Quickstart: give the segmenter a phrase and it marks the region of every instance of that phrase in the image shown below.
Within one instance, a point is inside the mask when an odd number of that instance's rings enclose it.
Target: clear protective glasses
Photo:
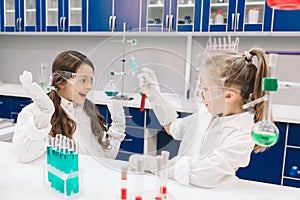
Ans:
[[[90,75],[86,74],[78,73],[76,73],[65,71],[58,70],[53,73],[54,74],[58,74],[67,81],[71,80],[69,79],[74,79],[76,85],[80,85],[85,87],[92,86],[94,81],[94,77]]]
[[[235,88],[220,86],[211,86],[209,87],[205,85],[199,81],[196,81],[197,86],[196,87],[196,96],[200,97],[202,100],[203,101],[211,101],[219,98],[223,96],[224,96],[226,90],[228,90],[240,93],[240,90],[239,90]]]
[[[225,87],[217,86],[213,86],[209,87],[204,85],[204,84],[199,81],[196,81],[196,96],[200,97],[202,100],[203,101],[210,101],[222,97],[224,93],[226,88]]]

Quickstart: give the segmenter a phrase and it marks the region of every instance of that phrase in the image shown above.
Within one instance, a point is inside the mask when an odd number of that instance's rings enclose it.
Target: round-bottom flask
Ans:
[[[260,145],[261,146],[266,146],[266,147],[274,145],[278,140],[279,136],[279,131],[277,127],[270,121],[260,121],[255,124],[252,129],[251,135],[256,144]]]

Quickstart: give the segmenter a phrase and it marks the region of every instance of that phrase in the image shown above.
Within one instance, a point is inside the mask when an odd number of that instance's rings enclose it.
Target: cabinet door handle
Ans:
[[[130,118],[131,120],[132,116],[133,115],[128,115],[124,117],[126,118]]]
[[[22,18],[19,18],[19,24],[18,31],[21,31],[22,30],[21,21],[22,23]]]
[[[234,30],[235,16],[234,12],[233,14],[232,12],[232,24],[231,29]]]
[[[20,107],[24,107],[28,105],[25,104],[20,104]]]
[[[112,16],[110,16],[109,19],[109,29],[112,30]]]
[[[18,29],[19,23],[19,19],[21,18],[17,18],[15,26],[17,31],[19,28]]]
[[[60,17],[59,27],[61,31],[62,29],[62,25],[63,17]]]
[[[170,15],[170,24],[169,22],[170,26],[169,27],[169,32],[172,28],[173,15]]]
[[[169,15],[166,15],[166,28],[170,27],[169,26]]]
[[[240,13],[237,13],[237,17],[236,20],[237,18],[236,23],[236,30],[239,30],[239,21]]]
[[[132,140],[134,139],[123,139],[123,141],[130,142],[134,141]]]
[[[116,30],[115,29],[116,23],[116,16],[113,16],[113,18],[112,31]]]
[[[65,31],[66,27],[65,21],[66,23],[66,17],[63,17],[63,31]]]

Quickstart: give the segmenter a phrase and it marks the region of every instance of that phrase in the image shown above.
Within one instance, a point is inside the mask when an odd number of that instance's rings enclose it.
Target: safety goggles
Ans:
[[[53,75],[57,74],[59,75],[67,81],[74,79],[75,83],[75,84],[79,84],[85,86],[93,85],[94,79],[94,77],[87,74],[75,73],[67,71],[64,71],[58,70],[54,72]]]
[[[236,89],[236,88],[217,86],[211,86],[209,87],[198,81],[197,82],[196,96],[200,97],[203,101],[211,101],[217,99],[218,99],[223,96],[224,96],[226,90],[228,90],[240,93],[240,90]]]

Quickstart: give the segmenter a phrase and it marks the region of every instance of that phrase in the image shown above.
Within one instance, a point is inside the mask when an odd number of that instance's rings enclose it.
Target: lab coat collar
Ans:
[[[248,111],[241,113],[228,116],[224,116],[224,121],[226,126],[233,127],[238,129],[245,126],[245,124],[248,124],[252,126],[254,122],[254,118],[255,112],[251,110],[249,111]]]
[[[61,106],[68,115],[70,117],[74,120],[75,116],[75,111],[78,109],[82,109],[83,107],[83,105],[80,105],[66,99],[62,97],[61,98]]]

